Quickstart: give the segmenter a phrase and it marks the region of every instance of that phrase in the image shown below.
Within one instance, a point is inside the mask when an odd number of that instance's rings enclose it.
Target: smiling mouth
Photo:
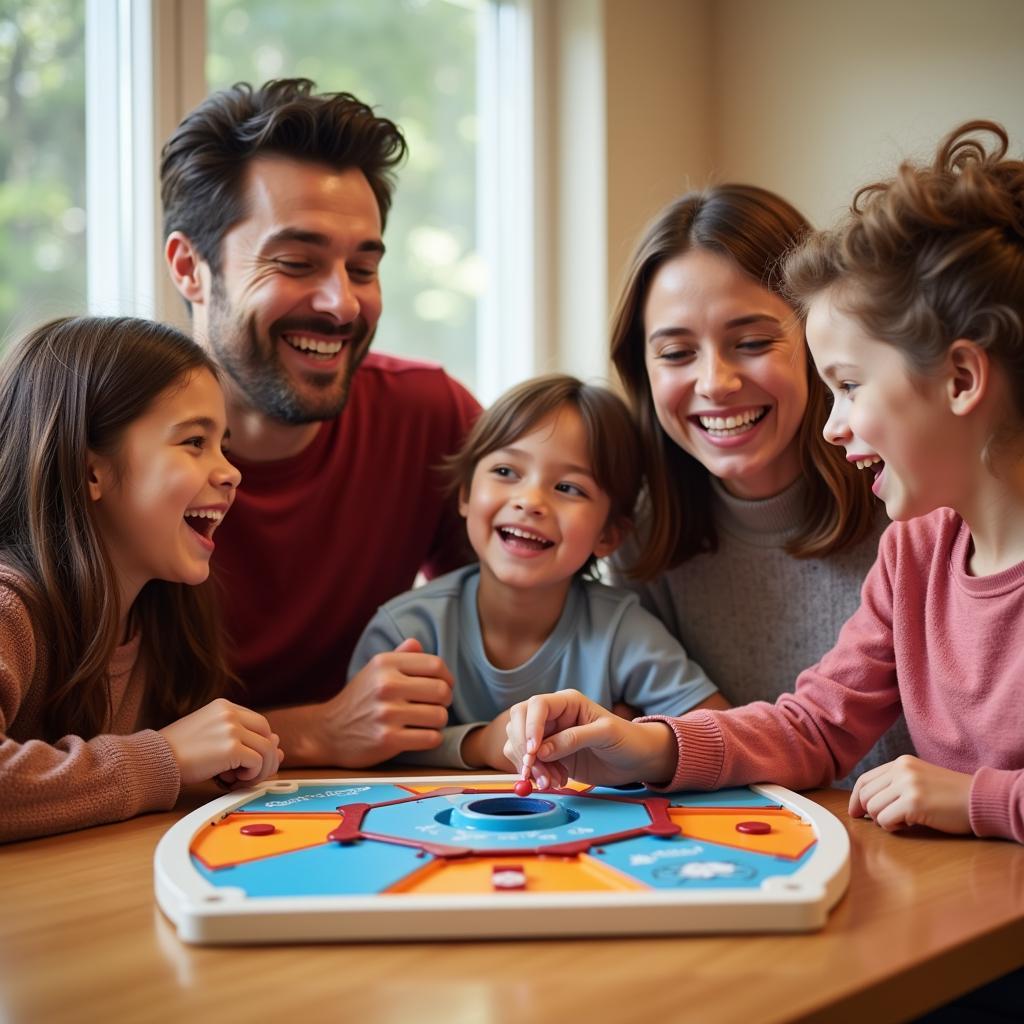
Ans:
[[[184,521],[192,530],[207,539],[211,539],[213,533],[223,516],[222,511],[207,509],[205,510],[187,510],[184,514]]]
[[[554,546],[554,542],[522,528],[512,527],[499,527],[497,531],[504,542],[516,547],[523,547],[532,550],[544,550]]]
[[[885,462],[878,456],[872,456],[867,458],[855,460],[854,464],[858,470],[870,470],[876,480],[885,468]]]
[[[691,417],[703,431],[713,437],[722,438],[736,436],[750,429],[767,415],[769,407],[765,406],[729,416],[708,416],[700,415]]]
[[[297,333],[293,334],[282,334],[282,338],[290,347],[304,355],[326,361],[335,357],[342,351],[348,339],[347,337],[343,338],[325,339]]]

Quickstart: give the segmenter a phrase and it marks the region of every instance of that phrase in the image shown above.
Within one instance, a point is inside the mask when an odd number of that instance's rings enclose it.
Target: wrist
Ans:
[[[488,767],[487,759],[484,753],[482,740],[485,727],[479,726],[472,729],[464,735],[460,748],[460,757],[465,764],[473,768]]]
[[[273,730],[279,737],[279,744],[282,750],[287,751],[288,767],[304,767],[321,766],[344,767],[327,745],[322,724],[325,709],[320,705],[301,705],[292,707],[277,709],[263,712]]]
[[[659,786],[667,786],[675,776],[679,758],[678,744],[674,732],[668,724],[660,721],[636,723],[634,727],[644,730],[643,749],[639,778],[643,780]]]

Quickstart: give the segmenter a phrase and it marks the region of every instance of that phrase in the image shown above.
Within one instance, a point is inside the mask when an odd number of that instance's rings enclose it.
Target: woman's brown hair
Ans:
[[[184,384],[192,373],[217,369],[200,347],[173,328],[140,319],[79,317],[54,320],[30,332],[7,352],[0,368],[0,563],[15,574],[14,585],[30,613],[38,650],[45,651],[48,676],[56,682],[47,702],[46,739],[52,741],[70,733],[91,737],[102,730],[110,718],[108,664],[119,639],[118,629],[122,614],[112,562],[93,521],[86,481],[88,452],[115,457],[125,430],[164,390]],[[145,585],[130,610],[131,625],[141,630],[140,665],[148,682],[146,716],[155,726],[170,722],[218,696],[230,676],[223,651],[219,619],[210,582],[196,587],[154,579]]]
[[[645,365],[644,306],[654,276],[666,262],[699,248],[729,258],[759,285],[784,298],[781,263],[787,252],[811,231],[810,225],[794,207],[772,192],[750,185],[726,184],[686,194],[670,204],[647,229],[634,254],[613,319],[610,350],[644,441],[647,462],[646,519],[640,549],[628,571],[640,580],[652,578],[698,554],[717,550],[717,536],[713,520],[710,474],[703,465],[673,442],[658,421]],[[786,550],[795,557],[824,557],[859,542],[870,533],[875,513],[867,479],[857,476],[838,451],[826,442],[821,434],[828,415],[828,393],[807,356],[808,404],[798,434],[801,469],[807,484],[802,525]]]
[[[567,405],[579,411],[587,437],[590,464],[594,480],[610,500],[609,523],[624,529],[630,526],[643,479],[640,439],[628,410],[620,397],[607,388],[585,383],[567,374],[549,374],[522,382],[504,393],[479,417],[459,451],[447,459],[444,468],[453,491],[468,496],[477,463],[491,453],[509,446],[532,430],[545,419]],[[579,570],[582,575],[592,574],[596,560],[592,558]]]
[[[1024,160],[1006,159],[1009,139],[1003,126],[986,120],[961,124],[942,140],[931,165],[902,162],[894,178],[859,189],[848,220],[835,231],[815,233],[786,261],[787,290],[803,306],[816,294],[838,285],[834,298],[871,336],[897,347],[917,373],[926,374],[936,366],[952,342],[961,338],[975,341],[1006,369],[1019,421],[1024,415]],[[980,133],[995,137],[991,149],[972,136]]]

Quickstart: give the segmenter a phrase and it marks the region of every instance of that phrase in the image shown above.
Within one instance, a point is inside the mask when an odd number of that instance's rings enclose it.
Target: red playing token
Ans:
[[[277,829],[273,824],[265,823],[254,823],[241,826],[240,833],[247,836],[268,836],[276,833]]]
[[[526,797],[532,792],[533,788],[532,782],[527,779],[520,779],[515,784],[513,788],[515,793],[521,797]]]
[[[738,823],[735,827],[737,832],[752,835],[765,835],[772,832],[772,827],[769,823],[761,821],[745,821]]]

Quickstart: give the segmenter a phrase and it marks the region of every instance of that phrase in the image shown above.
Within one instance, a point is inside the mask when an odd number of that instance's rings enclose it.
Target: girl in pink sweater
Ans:
[[[861,607],[844,627],[833,650],[799,677],[794,694],[728,711],[698,711],[680,718],[618,719],[570,691],[535,697],[512,710],[505,754],[530,770],[542,787],[568,777],[614,784],[641,778],[671,789],[710,789],[765,780],[797,788],[824,786],[846,773],[903,710],[918,757],[904,756],[861,775],[850,797],[850,814],[869,817],[887,831],[921,824],[944,831],[1024,840],[1024,484],[1024,161],[1006,159],[1008,137],[998,124],[972,121],[948,136],[930,167],[903,163],[894,179],[860,190],[848,221],[838,231],[814,235],[790,257],[785,271],[792,296],[805,312],[809,348],[835,402],[824,432],[872,482],[893,523],[881,540],[878,559],[864,584]],[[974,138],[979,132],[995,136],[991,148]]]
[[[233,500],[240,476],[224,456],[225,404],[214,366],[198,345],[170,327],[135,319],[59,319],[32,332],[6,354],[0,374],[0,842],[123,819],[141,812],[172,807],[182,784],[217,777],[226,784],[258,781],[277,771],[281,758],[277,740],[263,716],[216,697],[227,676],[217,616],[206,585],[214,531]]]

